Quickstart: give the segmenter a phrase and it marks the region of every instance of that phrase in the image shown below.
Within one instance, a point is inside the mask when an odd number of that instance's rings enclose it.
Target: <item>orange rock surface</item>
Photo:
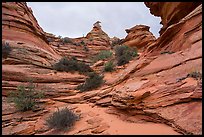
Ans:
[[[123,44],[128,46],[137,48],[139,52],[143,52],[144,50],[145,49],[150,45],[156,41],[156,38],[155,37],[149,30],[150,27],[149,26],[141,25],[137,25],[129,29],[124,30],[129,34],[125,37],[125,38],[122,43]]]
[[[192,11],[199,5],[202,3],[200,2],[144,2],[147,7],[150,8],[150,11],[153,15],[161,17],[161,23],[163,26],[161,30],[160,31],[160,36],[165,31],[167,27],[178,22],[184,17],[190,13]]]
[[[144,25],[137,25],[125,31],[129,34],[123,41],[116,38],[110,38],[102,29],[100,25],[95,25],[91,31],[84,37],[68,39],[72,42],[63,43],[63,39],[49,33],[44,32],[33,15],[31,9],[23,2],[2,2],[2,40],[8,42],[13,49],[7,59],[2,58],[2,134],[5,135],[62,135],[96,135],[149,134],[157,135],[166,134],[172,135],[183,134],[189,134],[198,135],[202,134],[202,77],[197,78],[189,77],[189,74],[193,72],[202,72],[202,3],[170,2],[145,2],[146,6],[150,8],[150,12],[154,15],[162,18],[163,27],[160,32],[161,36],[157,39],[149,31],[149,27]],[[80,92],[74,88],[84,82],[86,76],[78,73],[56,72],[51,66],[63,56],[74,56],[88,64],[92,63],[90,57],[102,50],[107,50],[111,49],[111,45],[114,40],[130,46],[137,47],[141,55],[123,66],[117,67],[115,71],[104,73],[104,84],[99,88],[86,92]],[[21,112],[15,109],[14,103],[7,102],[7,94],[11,91],[16,91],[18,85],[22,84],[26,86],[28,79],[32,79],[39,89],[45,91],[45,98],[39,100],[40,105],[40,109],[35,112],[31,111]],[[46,124],[46,120],[56,109],[67,107],[75,112],[80,118],[69,131],[61,131],[50,129]],[[94,69],[98,66],[104,65],[104,61],[100,61],[92,66]]]

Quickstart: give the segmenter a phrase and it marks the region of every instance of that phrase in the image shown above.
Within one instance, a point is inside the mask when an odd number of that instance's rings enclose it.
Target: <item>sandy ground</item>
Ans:
[[[73,128],[73,129],[68,132],[64,133],[65,134],[75,134],[81,130],[86,129],[83,127],[87,127],[88,125],[87,120],[93,119],[94,122],[95,120],[95,124],[100,123],[104,123],[109,126],[108,127],[107,130],[104,131],[103,134],[118,135],[177,135],[181,134],[175,131],[170,127],[164,124],[159,124],[150,122],[140,123],[134,123],[122,120],[119,116],[113,114],[109,114],[105,112],[107,109],[108,108],[97,107],[99,106],[94,106],[91,104],[74,104],[74,106],[77,106],[77,110],[84,114],[80,120],[76,122]],[[87,129],[86,131],[88,132],[81,132],[82,134],[85,133],[89,133]]]

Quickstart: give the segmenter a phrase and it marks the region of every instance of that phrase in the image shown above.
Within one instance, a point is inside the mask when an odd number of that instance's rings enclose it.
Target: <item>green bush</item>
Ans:
[[[119,66],[129,63],[129,62],[133,57],[137,56],[137,50],[134,49],[124,45],[120,46],[116,46],[115,49],[115,53],[118,66]]]
[[[11,51],[11,47],[10,47],[9,43],[5,42],[2,42],[2,58],[7,58],[9,55]]]
[[[57,70],[58,71],[63,71],[68,72],[79,71],[79,72],[84,74],[84,73],[88,72],[92,72],[93,71],[90,67],[90,66],[84,63],[79,61],[74,57],[73,57],[69,59],[65,57],[63,57],[63,58],[58,61],[60,62],[57,62],[57,63],[53,65],[53,69]]]
[[[111,51],[107,50],[103,50],[101,51],[95,56],[93,60],[95,61],[93,62],[97,62],[97,61],[105,59],[111,57],[113,53]]]
[[[202,73],[201,73],[198,71],[194,71],[192,72],[188,74],[187,73],[187,77],[191,77],[197,79],[202,79]]]
[[[85,42],[83,40],[79,43],[81,43],[81,45],[85,45]]]
[[[100,86],[104,81],[103,80],[103,76],[101,76],[98,74],[94,72],[91,72],[87,75],[89,76],[85,81],[84,83],[79,85],[79,86],[76,88],[82,92],[84,91],[88,91],[96,88]]]
[[[35,89],[35,85],[31,82],[30,82],[27,87],[26,87],[22,85],[21,85],[17,87],[17,91],[15,92],[11,92],[8,96],[8,100],[14,102],[15,105],[18,110],[23,111],[31,110],[35,110],[35,107],[36,109],[38,102],[37,104],[37,99],[42,98],[43,96],[43,92],[41,91],[36,91]]]
[[[107,62],[104,66],[104,71],[109,72],[113,71],[114,69],[114,65],[112,61]]]
[[[65,37],[66,38],[62,38],[62,42],[64,43],[68,43],[73,44],[73,42],[71,38]]]
[[[119,38],[116,38],[116,39],[112,41],[111,48],[112,48],[117,45],[120,45],[121,41]]]
[[[88,49],[87,45],[84,45],[84,49],[87,53],[89,51],[89,47]]]
[[[75,121],[79,119],[79,116],[78,116],[70,110],[68,108],[64,108],[55,112],[46,119],[46,123],[50,129],[51,128],[52,128],[60,130],[68,130],[74,125]]]

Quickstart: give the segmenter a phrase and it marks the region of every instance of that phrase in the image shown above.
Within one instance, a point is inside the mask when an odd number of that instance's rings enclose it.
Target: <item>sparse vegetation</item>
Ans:
[[[73,43],[73,45],[77,46],[81,46],[80,45],[79,43]]]
[[[76,88],[82,92],[84,91],[88,91],[96,88],[100,86],[104,81],[103,80],[103,76],[101,76],[98,74],[94,72],[91,72],[87,75],[89,76],[85,81],[84,83],[79,85],[79,86]]]
[[[65,37],[66,38],[62,38],[62,42],[64,43],[68,43],[73,44],[73,42],[71,38]]]
[[[49,128],[52,128],[60,130],[69,130],[79,118],[79,116],[78,116],[73,112],[67,108],[64,108],[60,110],[59,109],[51,115],[50,116],[46,121],[46,125],[47,124]]]
[[[124,45],[120,46],[116,46],[115,48],[115,52],[117,63],[118,67],[119,66],[129,63],[129,62],[132,58],[137,56],[137,50],[134,49]]]
[[[84,50],[88,52],[89,50],[90,49],[86,46],[88,45],[84,45]]]
[[[113,53],[111,51],[107,50],[103,50],[101,51],[93,58],[93,62],[97,62],[97,61],[105,59],[111,57]]]
[[[91,41],[93,41],[93,38],[88,39]]]
[[[111,46],[111,48],[116,47],[114,46],[120,45],[121,41],[119,38],[116,38],[116,39],[112,41]]]
[[[79,43],[81,43],[81,45],[85,45],[85,42],[83,40]]]
[[[58,61],[60,62],[57,62],[57,63],[53,65],[53,69],[54,69],[58,71],[62,71],[69,72],[78,71],[83,74],[87,72],[91,72],[93,71],[90,67],[90,66],[84,63],[79,61],[74,57],[73,57],[69,59],[65,57],[63,57],[63,58]]]
[[[53,39],[51,38],[47,38],[48,43],[49,42],[53,42]]]
[[[187,77],[191,77],[197,79],[202,79],[202,73],[198,71],[194,71],[192,72],[188,74],[187,73]]]
[[[28,86],[24,87],[26,86],[21,85],[17,87],[17,91],[13,92],[11,92],[8,96],[8,100],[15,103],[16,108],[21,111],[34,110],[37,108],[37,99],[41,98],[43,97],[43,93],[44,92],[35,90],[35,84],[34,86],[33,82],[29,82]]]
[[[104,66],[104,71],[109,72],[113,71],[114,69],[114,65],[112,61],[107,62]]]
[[[11,51],[11,47],[10,47],[9,43],[5,42],[2,42],[2,58],[7,58],[9,55]]]

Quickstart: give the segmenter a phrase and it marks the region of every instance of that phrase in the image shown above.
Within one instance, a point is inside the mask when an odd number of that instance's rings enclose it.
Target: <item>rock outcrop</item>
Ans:
[[[33,15],[31,8],[29,8],[25,2],[3,2],[2,5],[2,41],[8,42],[12,50],[8,57],[6,59],[2,59],[3,66],[2,69],[3,74],[2,81],[3,90],[2,94],[6,96],[8,92],[12,90],[16,90],[17,86],[21,84],[25,84],[31,79],[37,84],[39,89],[44,90],[48,96],[59,96],[65,94],[76,94],[74,90],[77,85],[84,82],[86,76],[76,73],[74,74],[61,72],[57,72],[52,69],[53,64],[57,62],[62,56],[71,57],[75,56],[77,59],[86,63],[92,63],[91,57],[97,53],[101,50],[106,49],[110,49],[109,36],[99,28],[93,27],[93,30],[87,34],[87,37],[75,38],[61,38],[57,37],[53,34],[44,32]]]
[[[118,84],[113,88],[112,99],[112,103],[115,107],[129,111],[134,114],[139,114],[147,115],[152,117],[151,121],[163,122],[175,128],[179,132],[183,134],[202,134],[202,79],[198,74],[196,78],[187,77],[192,73],[202,73],[202,4],[195,6],[196,5],[188,2],[187,9],[193,9],[184,12],[186,16],[177,14],[183,14],[182,9],[183,8],[175,10],[174,3],[171,4],[167,2],[163,2],[159,3],[153,3],[149,4],[151,13],[160,17],[159,11],[164,12],[164,13],[170,10],[165,10],[167,4],[171,10],[173,8],[171,16],[175,15],[174,18],[178,18],[176,22],[171,21],[171,23],[164,27],[165,29],[162,34],[155,43],[149,46],[138,60],[132,63],[125,69],[123,73],[120,73],[114,77],[112,81],[108,80],[110,84]],[[169,14],[162,14],[162,18],[169,19]],[[159,9],[155,9],[155,7],[159,7]]]
[[[60,57],[50,45],[49,47],[47,40],[45,36],[45,32],[42,29],[38,24],[37,21],[33,15],[31,9],[27,7],[26,3],[24,2],[19,3],[13,2],[3,2],[2,5],[2,41],[7,40],[5,41],[9,42],[13,50],[11,56],[5,61],[3,61],[3,64],[13,64],[17,63],[17,64],[21,63],[28,64],[32,64],[44,67],[50,67],[52,63],[60,58]]]
[[[123,125],[119,127],[125,128],[132,133],[140,133],[136,129],[147,124],[144,122],[155,122],[154,125],[146,126],[150,135],[149,129],[153,126],[157,127],[159,122],[162,130],[165,129],[165,133],[172,134],[202,134],[202,3],[170,2],[145,2],[151,13],[162,18],[163,27],[160,32],[161,36],[157,39],[151,33],[148,26],[139,25],[127,30],[128,36],[123,40],[115,38],[110,39],[106,33],[101,29],[100,22],[95,23],[92,30],[84,37],[76,38],[61,38],[49,33],[44,32],[40,27],[32,13],[31,9],[27,7],[26,3],[21,2],[3,3],[2,4],[2,27],[3,31],[2,40],[10,43],[12,50],[6,59],[2,58],[2,134],[24,134],[28,135],[47,134],[129,134],[118,130],[117,125]],[[104,84],[100,88],[86,92],[80,92],[74,88],[85,81],[86,76],[82,75],[77,72],[72,73],[62,72],[57,72],[52,69],[52,65],[63,56],[75,56],[78,60],[82,60],[86,63],[91,63],[90,57],[96,54],[101,50],[109,50],[114,41],[138,48],[141,55],[115,71],[108,73],[104,73]],[[39,100],[40,105],[40,109],[35,112],[30,111],[20,112],[15,109],[14,104],[7,102],[7,93],[12,90],[16,90],[17,86],[23,84],[27,84],[28,79],[32,79],[39,89],[45,91],[45,98]],[[61,132],[49,129],[45,122],[49,115],[57,109],[62,107],[67,107],[80,115],[80,120],[76,122],[71,131],[65,131]],[[168,125],[168,128],[161,127],[162,123]],[[104,61],[94,64],[100,66]],[[162,133],[159,127],[159,133]],[[172,128],[175,130],[173,133]]]
[[[108,35],[101,29],[101,26],[97,27],[95,26],[94,25],[92,29],[86,36],[86,38],[88,42],[87,43],[88,48],[92,51],[94,51],[96,52],[92,54],[94,54],[98,53],[101,50],[109,50],[110,48],[110,39]]]
[[[92,30],[84,37],[74,38],[66,38],[70,40],[68,41],[70,42],[63,42],[63,38],[64,40],[65,38],[53,37],[53,35],[49,34],[47,34],[47,38],[51,39],[51,41],[50,43],[55,50],[62,56],[66,56],[69,57],[74,56],[79,60],[88,64],[90,64],[92,61],[92,57],[98,53],[102,50],[109,50],[111,49],[110,42],[110,38],[102,29],[100,25],[99,27],[93,26]]]
[[[163,26],[160,31],[160,35],[162,35],[162,34],[170,25],[175,24],[181,20],[181,19],[187,15],[192,11],[199,5],[203,2],[145,2],[145,4],[150,10],[151,14],[161,17],[161,23]]]
[[[156,38],[155,37],[149,30],[150,27],[149,26],[141,25],[137,25],[129,29],[124,30],[128,33],[128,34],[122,42],[122,44],[132,47],[134,47],[138,49],[138,52],[144,52],[145,49],[150,45],[156,41]]]
[[[76,93],[68,90],[74,90],[74,88],[85,80],[85,76],[80,74],[76,73],[74,75],[70,73],[56,72],[52,69],[52,65],[56,62],[61,58],[61,54],[50,45],[48,38],[54,38],[54,36],[43,31],[43,29],[39,26],[37,21],[33,15],[31,8],[28,8],[26,2],[2,2],[2,41],[6,41],[11,46],[11,52],[7,58],[2,58],[2,95],[6,96],[8,92],[12,90],[16,90],[17,86],[22,84],[26,84],[29,80],[33,80],[34,83],[38,85],[38,88],[44,90],[48,96],[58,96],[64,94],[69,94]]]
[[[152,54],[158,54],[164,52],[175,52],[179,51],[184,50],[191,47],[192,46],[200,45],[202,41],[202,5],[200,5],[195,8],[194,9],[193,11],[189,10],[187,15],[176,22],[175,23],[168,26],[166,28],[163,33],[158,39],[155,44],[149,46],[146,50],[146,52],[155,52]],[[181,15],[183,12],[179,10]],[[194,7],[194,4],[192,4],[192,7]],[[190,2],[189,5],[191,5]]]

